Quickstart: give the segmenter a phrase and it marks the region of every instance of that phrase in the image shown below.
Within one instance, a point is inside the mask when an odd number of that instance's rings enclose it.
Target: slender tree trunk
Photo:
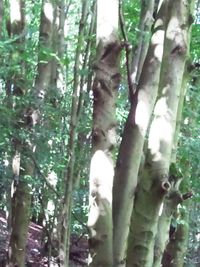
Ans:
[[[171,170],[169,173],[169,179],[172,186],[162,205],[163,205],[162,214],[160,214],[158,222],[157,232],[155,240],[154,251],[154,260],[153,267],[159,267],[161,264],[162,256],[167,243],[169,238],[170,225],[171,223],[173,213],[175,212],[178,204],[182,202],[181,194],[179,191],[179,186],[181,182],[182,178],[182,174],[177,171],[176,164],[176,155],[178,139],[180,128],[180,123],[183,105],[185,90],[184,83],[186,87],[185,79],[183,79],[182,88],[180,96],[177,114],[176,123],[176,127],[173,144],[171,158],[171,167],[170,165]]]
[[[178,204],[182,202],[183,200],[179,187],[182,180],[182,175],[177,171],[176,164],[176,158],[180,129],[182,114],[183,106],[188,79],[189,78],[188,71],[188,65],[186,61],[185,68],[182,83],[179,101],[176,119],[176,128],[173,140],[173,144],[171,156],[170,176],[169,177],[171,185],[170,191],[168,195],[163,203],[163,209],[162,214],[159,218],[158,225],[158,229],[155,241],[154,262],[153,266],[158,267],[160,266],[164,250],[167,244],[169,237],[170,226],[172,215],[176,211]],[[186,30],[188,34],[186,40],[188,47],[187,53],[189,58],[190,42],[190,25],[189,22],[186,26]],[[192,15],[194,2],[188,3],[188,10],[186,15],[188,19]]]
[[[149,45],[149,41],[151,34],[151,29],[153,22],[154,2],[156,1],[152,0],[146,1],[147,0],[142,0],[141,3],[141,7],[140,20],[138,28],[139,29],[138,38],[138,42],[137,47],[134,52],[132,64],[132,69],[131,78],[134,89],[136,89],[141,73],[144,62],[148,49]]]
[[[130,220],[134,201],[134,197],[137,183],[138,172],[143,151],[144,141],[153,108],[157,96],[163,48],[165,25],[165,11],[166,7],[164,2],[159,11],[158,17],[154,26],[154,30],[149,47],[140,78],[135,94],[131,98],[131,107],[128,118],[126,122],[116,166],[113,189],[113,242],[114,250],[113,254],[114,260],[114,266],[125,266],[125,253],[127,246],[127,240],[129,232]]]
[[[163,256],[162,261],[162,266],[165,267],[183,267],[184,265],[187,248],[187,244],[189,231],[189,224],[188,226],[189,218],[188,206],[186,203],[183,207],[183,203],[182,206],[178,212],[178,219],[180,223],[177,224],[175,231],[171,237],[170,235],[169,243],[168,243]],[[161,265],[156,265],[159,266]]]
[[[19,181],[17,188],[12,198],[12,211],[13,209],[12,216],[12,230],[10,240],[9,255],[10,253],[9,266],[12,267],[16,266],[20,267],[24,267],[25,265],[26,244],[30,213],[30,208],[31,200],[30,189],[28,185],[27,181]]]
[[[173,177],[176,178],[170,181],[173,185],[174,182],[173,188],[171,188],[169,193],[166,197],[163,203],[163,208],[162,213],[159,217],[158,223],[157,232],[155,239],[154,252],[154,258],[153,267],[160,267],[163,253],[169,239],[169,234],[171,221],[172,219],[172,215],[175,214],[177,207],[182,201],[182,197],[180,192],[179,191],[180,177]]]
[[[38,55],[38,59],[37,70],[34,87],[33,91],[31,93],[33,96],[33,102],[31,107],[29,107],[28,116],[29,114],[30,126],[33,127],[40,122],[42,127],[41,114],[43,106],[45,97],[49,91],[50,84],[52,80],[52,60],[51,56],[45,54],[45,49],[53,50],[52,43],[53,31],[54,15],[54,10],[53,1],[43,0],[41,6],[40,23],[39,34]],[[39,216],[42,223],[44,220],[44,215],[42,212]],[[36,146],[36,154],[40,154],[40,146]],[[44,192],[44,188],[40,191]],[[47,200],[43,201],[47,203]]]
[[[51,80],[51,75],[52,59],[50,55],[46,55],[44,51],[47,49],[52,49],[53,24],[54,20],[54,9],[53,0],[43,0],[42,3],[41,18],[40,22],[39,37],[39,52],[37,69],[37,73],[35,83],[35,91],[33,92],[36,98],[36,106],[43,103],[43,100],[48,91],[50,82]]]
[[[11,254],[10,257],[10,265],[14,267],[16,263],[20,267],[24,266],[25,255],[26,237],[28,229],[29,219],[29,213],[31,201],[30,188],[28,184],[28,177],[32,176],[34,171],[33,154],[33,144],[23,142],[22,144],[19,139],[17,146],[17,151],[19,151],[21,155],[21,159],[19,177],[15,191],[13,195],[12,208],[13,206],[12,223],[12,231],[10,239]],[[38,123],[39,114],[40,100],[43,99],[50,81],[50,71],[49,58],[45,58],[44,54],[39,54],[38,72],[35,84],[35,90],[33,93],[35,102],[34,107],[27,107],[24,123],[24,127],[34,132],[33,126]],[[42,46],[51,48],[51,39],[52,29],[51,25],[53,21],[53,7],[49,1],[43,1],[41,17],[39,50],[42,51]],[[19,24],[21,28],[24,22],[17,22],[11,18],[10,28],[12,33],[22,34],[17,26]],[[16,84],[16,94],[26,93],[20,89],[23,85],[21,79],[20,81],[22,83]],[[20,7],[19,8],[23,14],[24,7],[22,1],[17,3]],[[15,4],[14,7],[16,13],[16,0],[11,4]],[[15,12],[13,16],[18,20]],[[40,60],[48,62],[46,63],[41,63]]]
[[[84,39],[84,28],[86,24],[87,20],[87,15],[89,4],[89,0],[83,0],[82,3],[82,12],[79,26],[79,30],[77,46],[75,57],[74,72],[74,77],[73,90],[71,111],[70,124],[70,128],[68,148],[69,160],[67,168],[67,172],[65,178],[65,189],[63,203],[63,208],[61,222],[61,232],[60,249],[59,247],[60,253],[60,258],[61,266],[68,267],[69,265],[69,259],[70,225],[71,219],[72,199],[72,195],[74,184],[74,176],[75,154],[75,150],[77,130],[78,120],[77,114],[78,110],[79,96],[79,88],[80,76],[79,72],[81,67],[80,60]]]
[[[151,267],[153,263],[154,245],[160,208],[165,196],[169,191],[171,186],[168,177],[169,167],[171,159],[173,140],[176,123],[176,118],[185,64],[187,52],[188,20],[189,1],[187,4],[178,0],[176,1],[169,1],[169,4],[167,13],[170,17],[166,32],[163,59],[159,88],[159,95],[154,110],[153,119],[150,128],[148,143],[148,151],[143,171],[137,189],[132,219],[131,228],[130,241],[128,251],[128,257],[127,266],[136,266]]]
[[[49,25],[50,33],[51,37],[49,41],[48,46],[56,56],[49,60],[48,64],[49,66],[48,70],[51,71],[50,75],[50,79],[47,80],[48,85],[48,93],[52,106],[55,110],[59,107],[60,101],[63,96],[66,89],[66,78],[65,71],[66,73],[66,68],[62,62],[63,62],[64,55],[66,46],[64,40],[64,29],[66,18],[67,11],[65,8],[68,2],[67,0],[58,0],[52,1],[53,11],[53,22],[48,22],[52,25]],[[56,240],[60,240],[60,236],[61,232],[60,230],[61,224],[60,226],[61,203],[59,195],[54,199],[53,206],[54,206],[53,210],[49,212],[46,208],[48,204],[48,198],[45,202],[42,197],[41,201],[43,204],[43,208],[41,213],[40,220],[46,221],[46,230],[48,241],[44,244],[47,245],[48,243],[48,253],[49,263],[50,265],[51,254],[51,250],[57,257],[59,254],[59,247],[52,247],[52,241]],[[50,188],[45,186],[43,189],[44,194]],[[56,185],[54,185],[54,189],[56,194]],[[47,30],[49,28],[44,26]],[[63,177],[63,175],[60,176]]]
[[[89,65],[90,66],[91,66],[94,59],[93,51],[95,47],[95,40],[90,37],[95,34],[96,18],[96,5],[97,7],[96,1],[94,1],[92,7],[91,5],[91,10],[92,16],[89,29],[87,33],[88,38],[87,41],[86,39],[87,43],[84,54],[83,66],[82,67],[83,71],[86,71]],[[90,69],[87,75],[85,75],[85,74],[81,76],[80,83],[80,94],[77,112],[77,116],[79,120],[81,116],[82,107],[85,106],[85,109],[87,104],[87,103],[85,99],[86,94],[90,94],[89,93],[92,88],[92,83],[91,83],[93,75],[93,71],[91,70]]]
[[[172,218],[170,228],[168,229],[169,241],[162,256],[162,267],[183,267],[184,265],[186,253],[188,247],[189,227],[189,215],[191,207],[191,201],[187,200],[193,196],[192,192],[190,190],[190,183],[189,179],[190,175],[189,172],[191,171],[187,163],[185,167],[186,172],[184,172],[183,176],[183,180],[180,186],[180,191],[188,193],[181,194],[181,205],[177,206]],[[157,264],[157,266],[161,266],[161,260],[159,263],[160,265]]]
[[[54,19],[52,27],[53,27],[52,36],[52,48],[53,52],[58,56],[54,57],[51,62],[51,77],[50,88],[53,94],[54,98],[54,99],[51,100],[56,102],[55,103],[53,102],[54,106],[56,107],[59,98],[66,90],[65,68],[63,63],[62,62],[64,55],[66,46],[65,44],[64,37],[65,39],[64,33],[64,29],[66,17],[65,5],[66,5],[67,0],[57,0],[54,4]]]
[[[181,186],[182,190],[188,191],[188,179],[189,173],[185,174],[185,172],[183,176],[183,180],[180,187],[175,181],[177,175],[171,177],[174,178],[171,182],[173,186],[171,190],[171,197],[173,188],[177,187],[176,196],[174,193],[174,197],[179,195],[179,201],[176,203],[177,198],[171,199],[169,204],[164,201],[164,208],[162,214],[159,219],[158,226],[158,231],[156,237],[155,244],[154,259],[154,263],[153,267],[160,266],[162,259],[162,266],[165,267],[172,266],[176,266],[183,267],[185,257],[187,248],[189,212],[188,211],[188,203],[182,203],[184,198],[179,191]],[[189,66],[186,63],[184,76],[182,84],[182,90],[179,102],[177,117],[176,129],[174,139],[174,144],[172,152],[171,162],[171,166],[175,169],[177,151],[182,115],[183,105],[189,76],[187,71]],[[178,220],[180,223],[173,225],[172,222],[174,215],[173,213],[177,214],[174,220]],[[181,203],[181,208],[178,208],[177,204]],[[164,232],[162,225],[166,225]],[[170,230],[172,228],[174,232],[173,235]],[[167,215],[166,210],[169,210]],[[190,41],[188,39],[188,44]],[[164,221],[164,224],[161,223]],[[167,245],[168,238],[169,240]]]
[[[121,45],[119,42],[117,33],[118,25],[119,2],[115,0],[97,0],[97,50],[96,61],[94,65],[95,75],[93,86],[93,95],[94,99],[93,106],[93,119],[92,142],[92,157],[90,169],[90,199],[89,204],[90,206],[88,222],[88,226],[90,230],[90,237],[89,241],[90,251],[90,266],[104,266],[111,267],[113,263],[112,244],[112,188],[114,171],[113,158],[113,153],[116,143],[116,119],[115,115],[116,109],[116,101],[118,88],[120,79],[119,68],[119,64]]]
[[[165,199],[163,203],[163,208],[162,213],[159,217],[157,235],[156,233],[154,252],[154,262],[153,266],[158,267],[160,266],[164,250],[168,241],[169,237],[170,226],[173,213],[175,213],[178,205],[183,201],[181,193],[179,190],[180,184],[182,180],[182,174],[177,170],[176,165],[176,156],[178,144],[178,139],[180,131],[181,120],[182,116],[183,105],[184,101],[188,78],[188,72],[187,74],[188,65],[186,64],[181,90],[178,108],[176,120],[176,127],[173,144],[171,158],[171,163],[169,175],[169,179],[171,184],[171,188],[169,194]],[[189,44],[189,39],[187,43]]]
[[[32,175],[33,171],[30,159],[26,158],[24,154],[27,152],[23,142],[14,136],[13,139],[13,143],[15,154],[13,161],[13,171],[14,177],[12,185],[11,198],[11,232],[9,246],[9,266],[13,266],[24,267],[25,265],[26,241],[28,229],[29,221],[29,212],[31,200],[30,197],[30,189],[27,181],[27,177]],[[24,28],[25,24],[24,9],[24,1],[20,0],[16,0],[14,1],[10,1],[10,18],[7,24],[8,35],[18,37],[15,43],[16,45],[15,57],[17,55],[21,69],[21,73],[14,73],[11,79],[8,84],[13,88],[12,93],[9,86],[8,90],[8,97],[11,97],[11,94],[15,95],[19,97],[24,94],[24,83],[23,85],[24,77],[23,78],[24,72],[23,63],[20,58],[22,52],[21,46],[24,40],[23,35]],[[19,127],[16,122],[16,130]]]

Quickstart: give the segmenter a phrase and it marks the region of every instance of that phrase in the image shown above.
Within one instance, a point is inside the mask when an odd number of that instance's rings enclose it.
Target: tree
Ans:
[[[27,154],[27,150],[26,145],[20,137],[13,136],[13,147],[14,155],[12,163],[13,177],[13,181],[11,189],[11,212],[10,216],[11,220],[11,231],[9,247],[9,262],[11,267],[16,265],[22,267],[24,266],[26,241],[29,221],[29,210],[31,198],[30,197],[29,187],[26,179],[33,174],[33,167],[30,158],[26,156]],[[24,38],[25,17],[24,12],[24,1],[20,0],[15,1],[10,1],[10,18],[7,22],[7,27],[8,33],[11,38],[16,38],[15,45],[16,43],[16,50],[11,56],[21,65],[20,72],[15,72],[7,81],[7,94],[10,99],[7,103],[11,103],[10,108],[14,108],[15,112],[18,112],[18,116],[16,116],[15,127],[17,133],[20,126],[18,121],[23,120],[23,112],[17,100],[24,95],[25,84],[23,84],[24,78],[24,66],[21,57],[23,51],[22,49]],[[29,126],[23,121],[25,127]]]
[[[84,39],[84,27],[87,21],[87,14],[89,6],[89,1],[87,0],[82,1],[82,5],[81,20],[80,18],[78,37],[76,50],[75,55],[74,71],[73,90],[71,110],[69,139],[68,148],[68,152],[70,156],[67,168],[67,173],[65,177],[65,189],[64,194],[63,207],[61,227],[60,255],[61,264],[66,267],[69,266],[69,254],[70,232],[71,213],[72,205],[72,194],[74,187],[74,173],[75,155],[76,137],[77,133],[79,105],[80,89],[79,85],[80,81],[80,77],[79,72],[81,67],[80,62],[82,47]]]
[[[134,201],[134,197],[137,185],[138,172],[143,152],[143,146],[150,118],[157,95],[163,46],[165,25],[165,2],[164,2],[154,26],[154,33],[152,36],[151,40],[138,85],[134,94],[131,94],[131,106],[127,121],[126,122],[117,160],[113,188],[113,226],[114,257],[115,257],[114,261],[116,266],[125,264],[125,253],[127,246],[127,240],[129,232],[130,219]]]
[[[122,48],[118,38],[118,24],[119,2],[114,0],[105,1],[99,0],[97,3],[97,31],[96,35],[97,45],[97,50],[96,59],[94,65],[95,76],[93,84],[93,116],[92,139],[92,156],[90,168],[90,199],[89,203],[90,207],[88,222],[90,233],[89,246],[90,244],[90,266],[112,266],[112,212],[112,188],[114,169],[113,154],[116,144],[116,99],[120,80],[119,67],[120,52]],[[105,11],[105,4],[107,8]],[[110,15],[112,11],[112,18]]]
[[[164,51],[159,86],[159,93],[154,110],[152,121],[150,127],[148,139],[148,147],[145,162],[138,186],[134,208],[133,219],[131,225],[132,238],[131,245],[129,249],[136,252],[134,254],[128,253],[128,266],[136,266],[141,264],[144,266],[152,266],[154,254],[153,249],[159,215],[159,211],[164,198],[170,190],[171,186],[169,178],[169,169],[171,158],[172,148],[176,122],[176,117],[180,95],[186,59],[187,53],[187,43],[188,30],[190,27],[190,1],[187,6],[178,1],[169,2],[168,11],[170,15],[165,37]],[[187,25],[183,29],[181,25]],[[173,64],[173,71],[171,67]],[[169,11],[171,9],[171,15]]]
[[[30,106],[25,106],[25,112],[21,108],[20,112],[25,117],[20,119],[23,120],[23,125],[27,132],[26,140],[15,139],[16,153],[13,162],[13,170],[15,179],[14,181],[16,188],[14,193],[12,203],[12,230],[10,240],[11,253],[10,257],[10,261],[12,265],[24,266],[25,256],[26,237],[28,229],[31,198],[29,181],[34,173],[34,159],[33,161],[35,151],[33,137],[37,133],[35,128],[39,121],[39,110],[40,112],[42,102],[48,90],[50,81],[51,67],[50,59],[47,55],[46,59],[43,50],[44,46],[50,49],[52,41],[53,5],[48,1],[43,1],[42,6],[40,28],[40,35],[39,50],[40,52],[38,66],[38,70],[35,83],[35,89],[32,93],[34,100]],[[23,1],[11,2],[11,17],[17,4],[19,8],[19,15],[17,17],[15,12],[16,20],[11,19],[10,26],[11,30],[11,34],[23,34],[24,26],[24,10],[25,6]],[[24,91],[25,81],[18,77],[14,79],[19,83],[13,84],[16,88],[14,95],[19,97],[25,93],[27,97],[27,91]],[[19,16],[22,19],[17,21]],[[21,33],[19,30],[21,26]],[[11,82],[10,86],[12,86]]]
[[[0,132],[0,207],[10,214],[8,221],[10,240],[10,266],[29,264],[29,240],[27,233],[30,219],[42,226],[41,248],[50,265],[57,260],[61,266],[73,266],[72,258],[86,263],[86,254],[85,241],[89,238],[89,266],[131,266],[156,267],[161,265],[170,266],[194,263],[198,256],[198,210],[199,142],[199,97],[198,93],[199,79],[199,29],[198,24],[193,25],[191,50],[189,47],[194,0],[135,1],[99,0],[70,1],[52,0],[33,1],[29,0],[0,1],[0,93],[0,111],[1,115]],[[188,232],[188,255],[184,259]],[[198,21],[198,1],[196,9],[196,24]],[[185,212],[186,205],[189,205],[192,212]],[[186,199],[194,195],[190,205]],[[12,187],[12,202],[9,196]],[[25,257],[27,243],[28,257]],[[84,242],[84,249],[78,246]],[[182,110],[184,115],[181,123]]]

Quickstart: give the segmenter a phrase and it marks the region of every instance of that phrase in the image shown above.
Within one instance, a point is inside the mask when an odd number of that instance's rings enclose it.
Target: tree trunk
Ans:
[[[113,226],[114,266],[125,266],[125,253],[127,246],[127,240],[129,232],[130,220],[134,201],[134,197],[137,183],[138,172],[143,151],[144,141],[153,108],[157,95],[163,49],[165,22],[165,4],[163,4],[160,10],[154,26],[154,31],[151,40],[138,85],[135,93],[131,98],[131,107],[128,118],[126,122],[118,157],[116,167],[113,188]]]
[[[13,211],[12,216],[12,231],[10,239],[9,255],[10,257],[9,262],[10,262],[9,266],[12,267],[16,266],[20,267],[24,267],[25,265],[26,244],[30,213],[30,208],[31,200],[30,189],[28,185],[27,181],[19,181],[17,188],[13,196],[12,201],[12,207]]]
[[[173,187],[171,188],[169,193],[164,200],[162,209],[162,213],[159,217],[158,223],[157,232],[155,239],[154,252],[154,258],[153,267],[160,267],[163,253],[169,239],[170,226],[172,218],[172,215],[175,214],[177,207],[182,201],[182,197],[179,191],[180,177],[175,177],[175,179],[170,179],[170,183],[172,184],[174,183]]]
[[[42,2],[40,20],[39,36],[38,53],[38,58],[37,71],[36,75],[34,88],[32,92],[34,99],[33,107],[30,107],[30,112],[29,116],[32,121],[31,126],[34,126],[39,123],[42,128],[41,116],[40,112],[42,112],[45,97],[49,91],[50,84],[52,80],[51,81],[52,74],[51,69],[52,71],[52,58],[50,55],[46,55],[44,51],[46,50],[53,50],[52,43],[53,45],[53,33],[54,17],[55,13],[54,12],[55,8],[53,4],[55,1],[43,0]],[[39,220],[43,225],[45,215],[43,211],[39,215]],[[39,144],[36,148],[36,154],[38,155],[41,153]],[[41,188],[41,192],[43,193],[45,192],[45,188]],[[46,199],[44,201],[47,205],[48,200]],[[38,132],[41,129],[37,129]]]
[[[49,88],[49,86],[51,79],[51,75],[52,59],[50,55],[48,53],[49,52],[52,47],[53,26],[54,18],[54,10],[53,1],[43,0],[42,3],[41,17],[40,21],[39,38],[39,52],[37,69],[37,73],[35,83],[35,91],[33,92],[35,97],[36,97],[36,105],[37,107],[40,103],[43,103],[43,100]],[[47,51],[47,55],[45,54],[47,49],[50,50],[48,51]]]
[[[95,77],[93,85],[93,118],[92,141],[92,156],[90,170],[90,200],[89,202],[90,208],[89,212],[88,225],[90,232],[89,247],[90,245],[90,266],[104,266],[111,267],[113,258],[112,249],[112,188],[114,171],[113,158],[113,153],[116,143],[116,101],[119,83],[120,82],[119,65],[121,46],[119,42],[117,33],[118,25],[118,20],[119,4],[117,0],[97,0],[97,54],[94,66],[95,73]]]
[[[16,263],[20,267],[24,266],[25,255],[26,237],[28,229],[29,219],[29,212],[31,201],[30,188],[28,180],[33,174],[34,168],[33,157],[34,145],[29,142],[19,140],[15,140],[16,150],[20,152],[20,156],[21,160],[18,181],[14,181],[16,186],[12,201],[12,206],[13,210],[12,217],[12,230],[10,240],[10,265],[14,267]],[[39,110],[40,104],[43,99],[50,81],[50,71],[49,58],[43,58],[47,55],[42,54],[42,48],[51,48],[51,40],[53,16],[53,7],[49,1],[43,1],[41,16],[39,48],[40,52],[39,56],[38,71],[35,84],[35,90],[33,93],[35,102],[33,107],[26,107],[26,112],[24,115],[24,110],[21,110],[21,115],[23,115],[23,124],[24,128],[30,129],[34,132],[33,126],[38,123],[39,115]],[[15,13],[11,14],[10,30],[12,34],[20,34],[22,35],[24,27],[24,21],[18,21],[18,17],[16,15],[16,3],[13,2]],[[15,85],[16,89],[14,92],[17,96],[27,93],[20,88],[23,86],[21,77],[15,77],[16,83]],[[21,12],[20,18],[24,18],[23,12],[24,10],[23,2],[18,3]],[[16,17],[16,21],[12,19],[12,15]],[[39,61],[45,61],[48,63],[42,63]],[[21,41],[21,37],[18,41],[17,42]],[[23,69],[22,73],[26,72]],[[20,26],[22,30],[20,31]]]
[[[27,164],[25,164],[24,159],[22,155],[25,151],[22,141],[17,137],[13,136],[13,143],[15,154],[12,165],[13,171],[13,177],[14,177],[11,190],[11,232],[9,244],[9,266],[25,267],[26,240],[28,229],[29,220],[30,198],[30,189],[25,178],[32,175],[32,171],[31,164],[29,167],[29,160],[27,160]],[[25,24],[24,9],[24,1],[20,0],[16,0],[14,1],[10,1],[10,17],[8,22],[7,20],[7,27],[8,33],[11,37],[19,35],[15,43],[16,44],[15,57],[17,55],[21,69],[21,73],[14,73],[10,79],[11,80],[7,83],[11,86],[7,89],[8,97],[11,97],[11,94],[19,97],[23,95],[24,91],[23,84],[24,78],[23,76],[24,72],[23,63],[20,58],[22,51],[20,47],[24,39],[23,34]],[[11,87],[13,87],[13,91],[11,92]],[[16,132],[18,127],[16,126]],[[21,170],[25,170],[22,172]],[[20,118],[21,120],[21,113]]]
[[[65,73],[66,69],[64,65],[64,64],[61,63],[64,57],[65,49],[66,47],[64,38],[65,38],[64,34],[64,30],[66,17],[66,13],[65,8],[67,0],[56,0],[54,4],[54,11],[52,27],[53,27],[52,34],[52,48],[53,52],[57,55],[57,57],[53,56],[51,63],[51,73],[50,90],[52,91],[54,98],[52,100],[55,107],[56,109],[59,99],[59,97],[63,95],[63,94],[66,90],[66,84]]]
[[[165,267],[183,267],[184,265],[187,248],[188,235],[189,231],[189,227],[188,223],[189,219],[188,205],[184,205],[184,207],[181,207],[179,213],[179,219],[178,217],[179,222],[176,227],[175,231],[171,237],[170,236],[169,242],[165,250],[164,255],[162,259],[162,266]],[[159,266],[161,265],[156,265]]]
[[[144,62],[148,49],[149,45],[149,41],[151,34],[151,29],[153,22],[154,2],[156,1],[152,0],[146,1],[147,0],[142,0],[141,3],[141,7],[140,20],[138,28],[139,30],[137,47],[134,52],[132,66],[131,80],[134,87],[135,89],[137,86],[141,73]]]
[[[155,235],[157,230],[157,226],[161,205],[165,196],[169,191],[171,186],[168,177],[169,167],[171,159],[173,140],[176,123],[176,118],[185,64],[187,52],[188,18],[189,3],[184,3],[178,0],[174,1],[170,0],[167,13],[170,17],[165,37],[163,60],[159,88],[159,95],[154,110],[153,118],[150,128],[148,142],[148,151],[143,171],[140,178],[136,194],[132,218],[130,239],[128,250],[128,255],[127,266],[136,266],[151,267],[153,263]],[[187,25],[186,27],[182,27],[182,25]]]
[[[78,107],[80,92],[79,90],[80,74],[79,72],[81,68],[80,60],[82,51],[82,48],[84,44],[84,28],[87,22],[87,15],[89,4],[89,0],[83,0],[82,3],[82,10],[81,17],[79,25],[79,30],[78,37],[77,46],[75,54],[74,73],[73,88],[72,101],[70,123],[69,138],[68,149],[69,159],[67,168],[67,172],[65,178],[63,205],[63,209],[61,217],[61,235],[59,251],[60,257],[61,266],[65,267],[69,267],[69,258],[70,226],[71,220],[72,198],[72,194],[74,187],[74,175],[75,155],[76,137],[77,133],[78,119]]]
[[[156,234],[154,250],[154,262],[153,267],[159,267],[161,263],[163,253],[169,238],[170,225],[173,213],[176,211],[178,204],[182,202],[183,199],[179,190],[180,184],[182,180],[182,175],[176,167],[176,157],[178,145],[178,140],[180,129],[182,114],[183,106],[188,79],[188,74],[187,70],[188,66],[186,63],[184,74],[181,90],[176,120],[176,128],[173,140],[173,144],[171,158],[171,162],[169,179],[172,186],[168,195],[165,199],[163,203],[163,209],[162,213],[159,217],[157,234]],[[189,45],[190,41],[188,39],[188,54],[189,52]],[[190,30],[189,33],[190,36]]]

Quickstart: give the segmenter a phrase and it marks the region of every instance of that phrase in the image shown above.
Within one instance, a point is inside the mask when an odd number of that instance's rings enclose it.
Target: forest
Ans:
[[[30,0],[0,0],[0,267],[79,267],[83,266],[100,267],[200,267],[200,164],[199,160],[200,142],[200,0]]]

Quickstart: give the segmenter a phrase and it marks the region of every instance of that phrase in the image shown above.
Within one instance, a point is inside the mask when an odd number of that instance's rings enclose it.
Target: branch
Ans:
[[[132,81],[131,77],[130,62],[130,56],[131,46],[128,40],[127,34],[125,28],[125,24],[122,12],[122,8],[121,1],[119,3],[119,16],[120,26],[122,34],[124,40],[122,44],[122,45],[125,49],[126,61],[127,77],[129,93],[130,102],[132,102],[133,97],[134,93]]]
[[[72,214],[75,219],[76,220],[85,228],[86,228],[89,233],[89,227],[85,224],[77,217],[73,211],[71,212]]]
[[[49,188],[50,189],[55,193],[58,198],[60,198],[60,196],[56,189],[50,184],[45,175],[41,172],[40,168],[35,159],[31,154],[31,157],[35,166],[35,167],[37,170],[40,176],[42,177],[46,184]]]
[[[182,200],[186,200],[193,197],[193,195],[194,195],[192,191],[188,191],[190,192],[187,192],[183,194],[182,195]]]

